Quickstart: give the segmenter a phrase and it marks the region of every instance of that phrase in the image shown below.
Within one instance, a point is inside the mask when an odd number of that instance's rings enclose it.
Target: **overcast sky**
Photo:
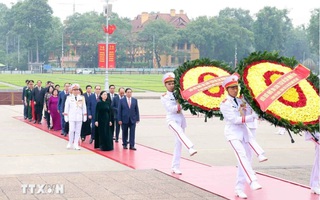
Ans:
[[[113,12],[118,13],[120,17],[127,17],[132,19],[143,12],[154,12],[169,13],[170,9],[174,9],[178,12],[183,9],[190,19],[205,15],[208,16],[218,16],[219,11],[227,7],[234,8],[240,8],[249,10],[252,16],[265,6],[273,6],[279,9],[288,9],[290,12],[289,16],[292,20],[294,25],[308,24],[311,15],[310,11],[315,8],[319,8],[320,6],[319,0],[304,0],[300,1],[286,0],[226,0],[219,1],[207,0],[198,0],[194,1],[188,0],[109,0],[109,3],[112,4]],[[93,11],[102,12],[103,4],[106,0],[47,0],[53,9],[54,15],[64,19],[68,16],[73,14],[73,5],[75,5],[75,11],[81,13],[89,11]],[[10,2],[16,3],[18,0],[0,0],[1,3],[5,3],[6,5],[10,5]]]

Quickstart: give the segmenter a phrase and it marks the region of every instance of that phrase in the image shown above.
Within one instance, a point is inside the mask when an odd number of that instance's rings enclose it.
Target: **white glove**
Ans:
[[[83,122],[86,122],[87,120],[87,115],[84,115],[83,118]]]
[[[68,116],[65,115],[64,118],[65,122],[68,122],[69,120]]]

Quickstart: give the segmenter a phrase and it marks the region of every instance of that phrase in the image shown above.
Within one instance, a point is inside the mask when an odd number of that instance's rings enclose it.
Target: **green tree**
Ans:
[[[12,6],[11,11],[7,18],[9,21],[9,27],[11,24],[11,30],[16,34],[21,36],[21,42],[22,46],[28,49],[29,58],[28,61],[32,62],[37,61],[44,60],[44,52],[46,52],[44,45],[47,35],[48,31],[51,31],[52,25],[51,21],[53,12],[51,8],[48,4],[48,0],[26,0],[16,4]]]
[[[289,32],[287,40],[285,44],[286,48],[285,53],[284,51],[284,56],[290,57],[294,57],[299,61],[302,63],[305,60],[311,56],[310,47],[308,41],[307,34],[306,30],[304,26],[300,26],[296,28]]]
[[[7,13],[9,10],[6,6],[5,4],[0,3],[0,63],[5,64],[6,62],[6,40],[7,28],[8,26],[6,18],[5,18]]]
[[[214,59],[222,60],[228,63],[234,63],[246,56],[253,51],[254,35],[253,37],[252,26],[253,20],[249,14],[249,11],[244,10],[240,9],[232,9],[229,8],[222,10],[217,18],[218,26],[215,31],[214,40],[215,41],[214,48]]]
[[[245,28],[249,30],[252,30],[254,21],[251,15],[249,10],[244,10],[240,8],[229,8],[227,7],[219,12],[218,18],[222,18],[235,19],[239,24],[239,26]]]
[[[284,9],[280,10],[274,7],[265,7],[256,14],[257,18],[254,24],[254,28],[255,50],[260,51],[278,51],[281,55],[285,52],[287,47],[285,46],[288,36],[293,28],[291,20],[288,16],[288,10]]]
[[[309,25],[307,29],[307,33],[310,45],[311,45],[311,49],[312,53],[319,55],[319,43],[320,45],[319,38],[319,34],[320,26],[319,28],[320,14],[320,8],[316,8],[318,9],[314,9],[311,13],[311,18],[309,22]]]
[[[54,55],[55,57],[56,63],[50,63],[58,67],[59,66],[60,66],[62,50],[62,39],[63,29],[63,25],[59,18],[55,17],[53,17],[52,22],[52,29],[48,31],[47,36],[48,36],[47,40],[45,40],[44,46],[46,47],[44,57],[45,55],[45,61],[48,61],[49,59],[50,54]]]
[[[116,31],[111,35],[110,36],[110,42],[116,43],[116,64],[117,68],[119,68],[124,67],[127,60],[127,50],[135,44],[137,43],[137,37],[133,34],[131,33],[132,27],[130,19],[126,18],[121,18],[115,13],[114,12],[110,18],[110,19],[109,23],[112,24],[116,25]]]
[[[77,51],[76,53],[81,57],[77,64],[78,67],[87,67],[92,68],[97,66],[98,50],[98,43],[105,42],[104,37],[104,33],[102,27],[103,24],[105,24],[103,15],[96,12],[89,12],[81,14],[77,13],[73,15],[68,17],[65,23],[65,29],[64,34],[67,42],[69,39],[71,43]]]
[[[197,49],[198,47],[198,49],[200,53],[200,58],[214,58],[214,48],[216,44],[215,43],[215,33],[218,28],[218,24],[216,19],[211,17],[212,18],[209,18],[205,16],[201,16],[190,22],[187,26],[185,32],[186,30],[186,35],[188,35],[188,39],[190,43],[194,44]]]
[[[144,29],[140,32],[138,38],[140,42],[143,42],[143,49],[146,54],[146,60],[150,60],[151,56],[154,51],[156,58],[158,67],[159,65],[160,67],[160,55],[171,55],[173,52],[172,46],[175,44],[178,38],[174,27],[170,24],[166,22],[163,20],[156,20],[147,24]]]

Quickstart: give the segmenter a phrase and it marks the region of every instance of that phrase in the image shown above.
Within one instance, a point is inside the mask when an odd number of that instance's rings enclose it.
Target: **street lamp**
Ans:
[[[108,56],[109,51],[108,44],[109,43],[108,38],[108,34],[110,33],[106,32],[106,49],[105,47],[106,51],[106,60],[105,58],[106,64],[106,68],[105,85],[105,89],[108,93],[109,92],[109,88],[108,71],[108,64],[109,60],[108,62],[109,54]],[[106,18],[106,26],[108,29],[108,19],[111,13],[111,6],[113,5],[109,4],[109,0],[105,0],[106,4],[104,4],[104,14]]]

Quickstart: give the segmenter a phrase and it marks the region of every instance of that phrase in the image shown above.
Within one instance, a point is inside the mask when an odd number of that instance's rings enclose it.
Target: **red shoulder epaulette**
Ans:
[[[164,96],[168,93],[164,92],[166,93],[162,94],[162,96]]]
[[[221,102],[224,103],[228,100],[226,99],[225,99]]]

